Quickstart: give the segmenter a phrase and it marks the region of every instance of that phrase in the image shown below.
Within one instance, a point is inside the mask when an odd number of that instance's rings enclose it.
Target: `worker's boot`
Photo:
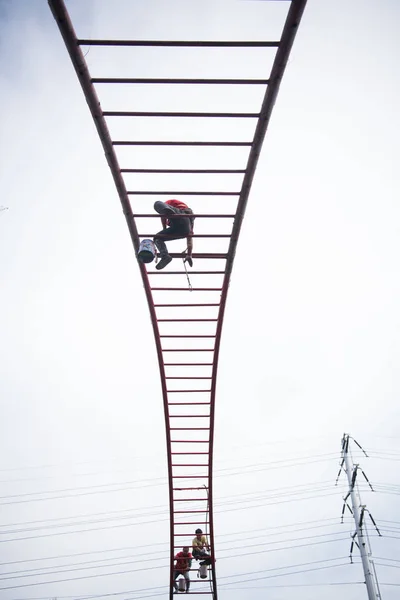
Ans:
[[[168,254],[164,254],[163,256],[162,254],[160,261],[157,263],[156,268],[157,270],[161,270],[167,266],[172,260],[172,257]]]
[[[160,261],[156,264],[156,268],[157,270],[161,270],[167,266],[172,260],[172,257],[168,254],[168,250],[164,240],[160,238],[155,237],[154,240],[155,245],[157,248],[159,252],[160,257]]]

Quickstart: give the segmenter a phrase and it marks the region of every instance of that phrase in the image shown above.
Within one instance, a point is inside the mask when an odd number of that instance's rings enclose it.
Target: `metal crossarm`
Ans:
[[[138,261],[150,313],[158,360],[165,420],[169,487],[170,541],[169,599],[173,598],[174,552],[191,542],[196,528],[200,526],[210,542],[212,559],[216,556],[213,509],[213,456],[216,389],[220,344],[229,284],[240,231],[263,142],[294,39],[306,4],[306,0],[288,0],[285,25],[273,41],[263,40],[159,40],[91,39],[77,37],[63,0],[48,0],[66,46],[90,110],[116,186],[136,256],[142,239],[153,235],[147,231],[158,231],[151,203],[164,197],[180,197],[191,204],[195,221],[193,261],[196,269],[187,271],[182,262],[185,251],[177,252],[177,243],[184,247],[186,242],[165,242],[175,245],[172,267],[161,271]],[[206,60],[209,77],[192,73],[176,77],[176,71],[169,73],[167,64],[160,77],[137,77],[131,71],[114,78],[110,72],[91,77],[81,46],[116,48],[120,52],[147,47],[160,50],[160,64],[164,59],[163,48],[176,48],[175,52],[189,52],[192,47],[197,53],[215,51],[229,58],[230,51],[243,52],[244,64],[248,64],[248,52],[270,52],[272,67],[256,76],[250,72],[239,77],[217,77]],[[206,102],[198,108],[161,105],[158,109],[144,111],[131,100],[123,106],[111,106],[103,111],[97,93],[116,86],[122,95],[126,89],[158,87],[157,98],[162,102],[161,86],[175,86],[204,93],[216,86],[214,96],[238,85],[244,93],[265,92],[257,107],[252,100],[247,111],[231,105],[232,94],[228,95],[225,110]],[[191,568],[191,592],[218,600],[216,561],[212,560],[207,580],[196,578]],[[148,122],[173,124],[174,135],[162,134],[163,128],[146,137],[145,133]],[[188,135],[186,130],[187,125],[210,126],[210,133]],[[219,125],[234,123],[226,135],[213,139]],[[228,166],[222,159],[230,152],[239,154]],[[143,183],[149,176],[155,189],[147,188]],[[124,140],[125,131],[140,131],[140,138],[129,133]],[[204,165],[189,159],[203,155]],[[154,279],[152,275],[163,275],[163,280]],[[209,190],[207,183],[208,177],[213,183]],[[175,152],[180,152],[180,159],[174,159]]]

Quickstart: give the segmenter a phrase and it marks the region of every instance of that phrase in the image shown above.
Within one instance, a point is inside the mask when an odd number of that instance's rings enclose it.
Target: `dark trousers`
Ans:
[[[177,214],[183,214],[182,218],[177,217],[172,219],[170,225],[154,235],[154,242],[161,256],[162,257],[168,255],[168,251],[164,239],[171,240],[181,239],[187,237],[191,231],[191,221],[189,216],[182,210],[160,201],[155,201],[154,208],[159,214],[168,218],[169,215]]]
[[[212,559],[210,555],[205,552],[207,551],[198,549],[193,549],[193,550],[192,554],[194,559],[202,561],[203,564],[209,565],[212,563]]]
[[[175,580],[181,575],[185,578],[186,584],[186,590],[188,591],[190,587],[190,580],[189,571],[174,570],[174,587],[177,591],[178,590],[178,586]]]

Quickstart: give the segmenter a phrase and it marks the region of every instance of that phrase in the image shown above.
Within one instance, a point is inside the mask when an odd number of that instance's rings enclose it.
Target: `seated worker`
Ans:
[[[207,554],[206,550],[210,552],[210,547],[207,540],[206,536],[204,536],[201,529],[195,529],[196,537],[192,540],[193,556],[196,560],[201,560],[200,565],[207,564],[205,565],[210,565],[212,561],[210,554]]]
[[[168,253],[167,247],[164,240],[172,240],[181,239],[187,237],[187,253],[184,261],[189,263],[192,268],[193,264],[192,256],[193,246],[192,237],[193,233],[194,217],[189,216],[194,212],[183,202],[175,199],[171,199],[164,202],[160,201],[156,201],[154,205],[154,210],[161,215],[163,229],[154,236],[154,242],[160,254],[161,260],[156,266],[156,270],[161,270],[171,262],[172,258]],[[182,215],[182,217],[176,217],[168,220],[168,215]]]
[[[190,585],[190,581],[189,572],[191,567],[192,561],[192,555],[189,551],[189,547],[185,546],[182,551],[178,553],[175,557],[176,562],[175,564],[173,577],[174,579],[174,593],[178,593],[178,586],[176,580],[181,574],[185,578],[186,584],[186,593],[190,592],[189,591]]]

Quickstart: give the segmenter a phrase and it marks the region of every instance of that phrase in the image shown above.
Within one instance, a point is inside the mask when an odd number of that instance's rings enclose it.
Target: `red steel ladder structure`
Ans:
[[[195,207],[193,269],[186,270],[180,252],[170,253],[174,260],[163,270],[156,270],[153,264],[138,263],[150,312],[158,358],[164,408],[168,457],[170,520],[170,575],[168,593],[171,600],[173,592],[174,555],[192,540],[197,526],[208,536],[212,555],[215,559],[213,508],[213,467],[214,421],[218,364],[222,328],[229,284],[237,245],[255,171],[273,107],[307,0],[285,0],[286,11],[283,29],[274,41],[216,41],[81,39],[77,37],[63,0],[47,0],[62,35],[96,126],[118,192],[136,255],[142,238],[151,238],[160,227],[159,216],[151,208],[156,199],[178,198]],[[158,53],[158,61],[169,50],[182,53],[195,49],[202,67],[207,66],[211,51],[242,54],[246,64],[246,52],[267,51],[273,53],[267,73],[261,78],[174,77],[168,74],[161,78],[134,77],[130,71],[125,77],[91,77],[81,46],[102,48],[103,52],[150,48]],[[128,97],[129,110],[102,110],[97,91],[117,88],[121,89],[156,88],[161,99],[165,90],[212,88],[216,98],[220,89],[258,90],[260,100],[256,112],[216,111],[195,111],[138,111]],[[172,123],[174,135],[162,134],[158,140],[152,135],[144,139],[116,139],[111,133],[117,121],[122,123],[121,132],[129,131],[128,122],[142,125],[132,130],[141,132],[148,119]],[[204,134],[194,139],[185,134],[188,121],[207,124],[230,122],[228,139],[204,139]],[[192,566],[190,592],[217,600],[216,561],[210,567],[207,580],[196,577],[195,562]],[[134,176],[147,177],[156,183],[172,176],[173,189],[138,189],[135,179],[131,190],[129,184]],[[212,177],[218,187],[205,191],[201,189],[202,177]],[[228,164],[230,151],[241,153]],[[140,152],[139,158],[130,156],[129,150]],[[131,72],[137,67],[134,61],[129,67]],[[236,181],[234,190],[228,181]],[[180,240],[184,252],[185,240]]]

